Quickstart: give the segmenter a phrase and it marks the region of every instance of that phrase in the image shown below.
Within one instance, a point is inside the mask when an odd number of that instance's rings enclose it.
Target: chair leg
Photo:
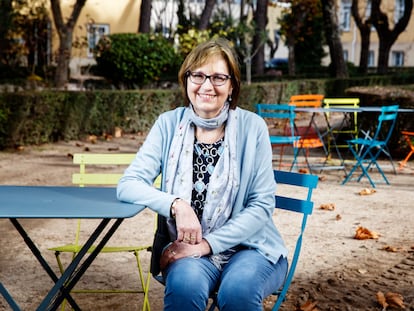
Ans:
[[[359,152],[356,151],[352,145],[350,145],[349,148],[351,152],[354,156],[357,162],[355,164],[342,182],[342,186],[343,185],[350,180],[355,171],[359,168],[361,168],[362,172],[360,176],[359,176],[357,180],[360,181],[363,176],[365,175],[368,179],[373,188],[375,188],[375,184],[369,175],[367,170],[366,169],[363,164],[366,157],[369,153],[369,149],[368,148],[370,147],[366,147],[367,151],[366,149],[362,154],[363,155],[359,155]]]
[[[143,311],[150,311],[150,306],[148,298],[151,275],[150,277],[150,272],[149,270],[145,279],[142,267],[142,266],[139,255],[139,251],[135,250],[134,254],[136,258],[137,266],[139,274],[142,289],[144,297],[143,302]]]
[[[414,145],[412,143],[409,135],[405,134],[404,137],[407,143],[411,150],[410,151],[405,158],[405,159],[400,162],[399,169],[401,169],[405,166],[412,155],[413,153],[414,155]]]

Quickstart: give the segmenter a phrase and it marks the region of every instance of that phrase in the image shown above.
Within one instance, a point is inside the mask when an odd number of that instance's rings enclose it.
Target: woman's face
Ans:
[[[191,71],[191,75],[187,77],[187,94],[196,114],[203,118],[213,118],[219,114],[232,90],[231,80],[229,74],[229,69],[224,59],[220,56],[216,56],[210,58],[207,62],[200,67]],[[203,76],[211,76],[210,78],[206,78],[204,82],[201,81],[206,77]]]

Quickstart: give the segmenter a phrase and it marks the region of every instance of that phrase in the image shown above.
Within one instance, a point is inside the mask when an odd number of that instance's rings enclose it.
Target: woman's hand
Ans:
[[[206,240],[202,240],[200,244],[192,245],[187,243],[176,241],[170,244],[164,251],[161,257],[160,264],[161,270],[166,269],[167,265],[181,258],[188,257],[199,258],[202,256],[210,254],[211,252],[210,246]]]
[[[175,212],[176,225],[177,231],[177,241],[186,243],[191,244],[197,244],[201,242],[202,238],[202,232],[201,225],[191,205],[183,200],[179,200],[176,204],[174,208]]]

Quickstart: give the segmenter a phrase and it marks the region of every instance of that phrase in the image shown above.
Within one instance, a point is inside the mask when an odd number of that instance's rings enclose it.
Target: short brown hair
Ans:
[[[237,103],[239,97],[241,81],[241,76],[238,59],[229,41],[223,38],[213,38],[195,47],[186,57],[178,73],[178,80],[184,96],[186,105],[190,104],[187,94],[187,79],[188,77],[187,72],[204,64],[210,59],[210,57],[219,55],[223,57],[229,69],[231,77],[231,81],[233,89],[231,94],[232,99],[230,103],[230,109],[236,109]]]

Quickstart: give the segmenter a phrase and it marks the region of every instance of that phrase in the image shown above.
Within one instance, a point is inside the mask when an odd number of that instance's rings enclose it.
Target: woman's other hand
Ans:
[[[196,259],[206,255],[210,254],[211,252],[210,246],[206,240],[203,240],[199,243],[194,245],[182,242],[176,241],[170,244],[164,251],[161,257],[160,266],[162,270],[166,268],[169,264],[181,258],[188,257],[192,257]]]
[[[190,204],[183,200],[179,200],[174,207],[176,223],[177,231],[177,241],[182,242],[189,244],[199,244],[202,240],[202,232],[201,225],[193,209]]]

